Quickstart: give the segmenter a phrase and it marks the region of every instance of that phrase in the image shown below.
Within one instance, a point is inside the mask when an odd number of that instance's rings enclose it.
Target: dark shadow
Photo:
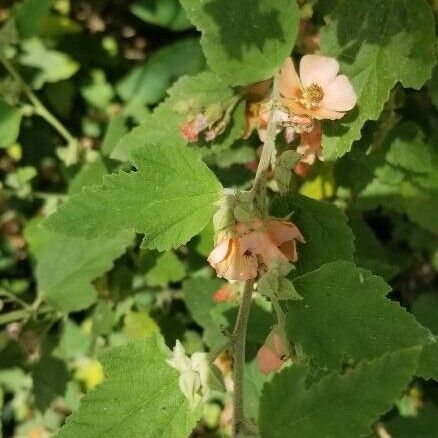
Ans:
[[[238,13],[236,6],[240,3],[240,0],[217,0],[204,5],[204,12],[212,18],[216,24],[221,41],[221,45],[229,55],[232,58],[241,60],[245,51],[255,46],[258,50],[263,51],[266,41],[271,40],[286,41],[279,18],[282,11],[276,10],[265,11],[261,10],[261,0],[252,0],[245,3],[251,6],[246,8],[242,7],[241,13]]]

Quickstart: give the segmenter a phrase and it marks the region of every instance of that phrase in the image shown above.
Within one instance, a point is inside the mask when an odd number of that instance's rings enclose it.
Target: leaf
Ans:
[[[44,20],[48,15],[50,10],[51,2],[50,0],[25,0],[13,8],[12,14],[21,38],[24,39],[37,35],[40,31]]]
[[[156,438],[160,437],[185,438],[190,434],[201,414],[201,409],[192,410],[178,386],[179,373],[166,363],[169,353],[160,335],[153,335],[145,339],[112,349],[103,354],[101,358],[107,378],[103,383],[82,398],[80,409],[68,418],[66,424],[57,435],[58,438],[90,438],[104,435],[109,438],[124,436],[135,438]]]
[[[0,148],[7,147],[14,143],[17,139],[19,134],[22,115],[20,110],[9,105],[0,98]]]
[[[121,114],[117,114],[110,118],[102,143],[101,151],[104,156],[110,156],[117,143],[127,132],[125,117]]]
[[[127,101],[129,106],[146,105],[150,105],[158,103],[165,95],[168,88],[175,80],[184,75],[194,75],[198,73],[203,69],[205,62],[198,39],[192,38],[187,38],[164,47],[154,52],[144,64],[133,69],[117,83],[117,91],[123,100]]]
[[[102,183],[102,179],[104,175],[108,174],[108,170],[104,162],[100,156],[97,156],[96,160],[92,162],[84,164],[80,169],[71,182],[69,188],[69,195],[73,195],[78,194],[82,191],[83,187],[95,185],[99,185]]]
[[[104,70],[94,69],[90,71],[90,75],[80,88],[80,91],[85,101],[91,106],[103,111],[107,109],[114,97],[114,90],[109,81],[108,83]]]
[[[57,232],[88,239],[97,238],[109,238],[125,230],[134,230],[145,235],[143,244],[150,249],[165,250],[182,245],[203,229],[214,213],[215,205],[220,196],[222,186],[210,170],[199,158],[199,154],[192,150],[169,143],[158,145],[149,145],[137,151],[134,164],[139,171],[128,173],[122,172],[104,177],[103,186],[85,188],[81,194],[73,197],[59,208],[58,212],[50,216],[46,222],[48,228]]]
[[[159,328],[156,323],[148,314],[140,312],[130,311],[126,314],[124,321],[124,333],[128,341],[130,341],[145,338],[156,332],[159,332]]]
[[[275,199],[271,210],[276,217],[284,217],[292,213],[290,220],[296,224],[306,240],[306,244],[298,244],[298,261],[294,273],[301,274],[317,268],[325,263],[337,260],[345,260],[352,261],[354,252],[353,235],[347,224],[347,220],[344,214],[335,206],[326,202],[318,201],[299,195],[290,195]]]
[[[368,436],[371,432],[371,424],[391,408],[392,404],[401,394],[415,370],[419,352],[419,348],[411,348],[384,355],[372,361],[360,363],[356,368],[342,375],[338,373],[329,374],[313,385],[306,387],[305,381],[308,368],[297,366],[291,366],[274,376],[273,380],[265,386],[261,401],[260,422],[260,430],[263,438],[284,438],[293,431],[294,436],[310,438],[346,438]]]
[[[388,300],[385,296],[390,290],[389,286],[379,277],[373,275],[368,271],[356,267],[351,262],[339,261],[326,264],[317,270],[295,279],[294,284],[299,294],[303,297],[302,301],[290,302],[287,320],[287,331],[293,342],[298,342],[302,347],[305,354],[309,355],[318,366],[339,369],[342,361],[348,359],[360,360],[375,358],[387,352],[431,342],[430,332],[418,324],[412,316],[396,302]]]
[[[130,159],[137,149],[141,149],[152,144],[171,143],[183,146],[188,144],[179,131],[181,126],[189,116],[188,111],[194,108],[200,112],[211,105],[225,107],[230,104],[233,97],[233,90],[221,82],[217,76],[211,72],[207,71],[194,76],[184,76],[177,81],[168,92],[169,97],[155,109],[151,115],[145,118],[141,124],[127,135],[123,137],[110,157],[124,161]],[[205,146],[207,151],[217,147],[224,148],[230,146],[236,140],[241,137],[245,129],[245,105],[243,101],[234,111],[232,120],[225,132],[216,139],[214,144],[208,142],[209,150],[206,143],[198,142],[196,146]]]
[[[167,28],[174,31],[181,31],[189,29],[191,25],[186,16],[185,13],[178,0],[139,0],[132,4],[130,8],[131,12],[144,21],[149,23]]]
[[[418,367],[416,375],[421,377],[425,379],[433,379],[438,381],[438,338],[436,335],[434,338],[434,343],[429,344],[424,346],[420,356]]]
[[[86,356],[89,352],[92,342],[92,337],[86,332],[84,328],[80,327],[71,319],[67,318],[63,323],[61,337],[59,342],[53,353],[54,356],[65,361],[77,359]]]
[[[435,36],[432,11],[424,0],[372,0],[365,2],[361,0],[351,0],[341,3],[332,15],[329,24],[321,31],[321,46],[324,54],[339,59],[341,66],[341,71],[350,78],[358,98],[358,107],[339,122],[329,122],[325,124],[323,141],[324,157],[331,160],[341,156],[350,150],[352,142],[360,138],[361,128],[368,119],[377,120],[392,87],[399,81],[406,87],[419,89],[430,76],[432,68],[436,61],[435,52]]]
[[[37,264],[35,273],[39,292],[44,299],[54,308],[63,312],[69,312],[84,309],[93,303],[97,296],[95,288],[91,282],[110,269],[114,260],[119,257],[125,252],[126,248],[132,241],[132,232],[123,231],[109,238],[88,240],[84,238],[73,238],[53,233],[39,226],[38,220],[27,227],[25,236],[31,247],[36,247],[32,251],[36,256]]]
[[[79,70],[79,64],[66,54],[55,50],[51,50],[44,46],[41,40],[35,38],[24,40],[22,44],[23,52],[19,57],[19,61],[23,65],[37,69],[37,71],[32,81],[33,87],[37,89],[41,88],[46,83],[57,82],[61,80],[67,79],[74,75]]]
[[[185,267],[173,251],[169,251],[162,254],[159,254],[154,257],[150,254],[152,266],[145,275],[146,284],[151,287],[155,287],[159,286],[164,287],[170,284],[168,283],[181,281],[186,275]]]
[[[181,0],[188,17],[197,28],[202,32],[201,42],[209,67],[226,83],[232,85],[245,85],[263,80],[272,77],[292,50],[297,34],[298,28],[299,12],[295,1],[285,0]]]

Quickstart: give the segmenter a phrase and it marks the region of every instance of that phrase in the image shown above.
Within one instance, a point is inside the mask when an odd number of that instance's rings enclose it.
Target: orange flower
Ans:
[[[229,280],[238,280],[243,281],[255,278],[257,275],[257,271],[258,265],[256,256],[250,252],[243,249],[239,238],[234,237],[230,238],[226,238],[219,241],[208,257],[208,261],[212,267],[216,270],[218,277],[225,278]]]
[[[274,242],[287,260],[292,262],[296,262],[298,258],[296,242],[305,243],[305,240],[297,226],[291,222],[285,220],[273,219],[267,220],[267,233],[272,242]]]
[[[273,330],[269,335],[266,340],[264,345],[258,350],[256,358],[257,364],[260,370],[264,374],[268,374],[281,368],[284,362],[284,352],[280,336]]]
[[[232,298],[232,290],[229,284],[226,284],[226,285],[217,290],[213,295],[213,301],[217,303],[230,301]]]
[[[333,58],[317,55],[306,55],[301,58],[299,69],[300,75],[298,76],[291,58],[287,58],[280,72],[279,83],[279,90],[283,98],[283,104],[296,114],[309,116],[316,119],[338,119],[344,116],[345,112],[352,109],[356,104],[356,95],[348,78],[344,75],[338,75],[339,63]]]

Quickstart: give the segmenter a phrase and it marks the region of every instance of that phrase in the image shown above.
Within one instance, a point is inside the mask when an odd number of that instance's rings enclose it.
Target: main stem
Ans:
[[[234,377],[233,420],[233,437],[238,438],[241,433],[247,425],[245,422],[244,409],[244,395],[243,384],[244,378],[245,356],[247,326],[249,317],[254,287],[254,280],[247,280],[244,284],[244,288],[237,319],[232,335],[233,352],[234,360]],[[254,202],[258,210],[264,212],[266,209],[266,173],[270,165],[275,152],[275,140],[277,133],[275,119],[275,111],[279,95],[277,80],[277,76],[275,76],[273,81],[272,100],[272,105],[269,117],[266,135],[252,190]]]
[[[254,282],[253,280],[247,280],[244,284],[244,288],[241,302],[234,330],[232,334],[233,344],[234,366],[234,376],[233,423],[233,436],[237,438],[245,426],[244,405],[244,396],[243,385],[245,361],[245,352],[247,327],[250,311]]]
[[[6,70],[16,81],[34,108],[35,113],[44,119],[69,143],[76,141],[75,137],[70,133],[58,119],[54,116],[50,112],[27,85],[13,65],[3,54],[0,54],[0,61]]]

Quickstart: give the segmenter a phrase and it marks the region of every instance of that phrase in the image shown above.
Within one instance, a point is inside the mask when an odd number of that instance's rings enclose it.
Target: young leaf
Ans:
[[[392,0],[388,1],[372,0],[365,2],[361,0],[350,0],[342,3],[334,12],[329,23],[321,33],[321,45],[324,54],[338,59],[341,64],[341,71],[351,79],[358,98],[358,107],[339,122],[331,122],[326,124],[323,137],[324,155],[327,159],[334,159],[341,156],[350,150],[353,141],[359,139],[362,126],[368,119],[377,120],[392,87],[399,81],[406,87],[420,88],[431,75],[431,70],[436,61],[435,54],[435,35],[433,17],[430,7],[424,0]]]
[[[49,229],[72,236],[83,237],[88,239],[110,237],[124,230],[135,230],[145,234],[144,245],[151,249],[165,250],[182,245],[203,228],[214,213],[215,203],[220,197],[221,185],[214,175],[200,159],[198,153],[190,149],[174,145],[170,144],[148,145],[137,151],[134,164],[138,171],[129,173],[122,172],[104,177],[103,186],[85,188],[81,194],[74,196],[59,208],[58,212],[49,217],[46,222]]]
[[[17,108],[15,108],[7,104],[4,100],[0,99],[0,148],[7,147],[14,143],[17,140],[19,133],[22,116],[21,111]]]
[[[150,438],[162,437],[177,438],[185,438],[190,434],[201,414],[201,408],[192,409],[178,385],[179,373],[166,363],[169,353],[161,337],[156,334],[144,339],[107,351],[101,358],[107,377],[102,384],[82,398],[80,409],[67,419],[67,423],[58,434],[58,438],[74,438],[78,437],[89,438],[104,435],[109,438],[124,436]]]
[[[97,296],[93,281],[111,268],[113,261],[124,253],[127,247],[132,241],[133,233],[129,231],[124,231],[113,237],[88,240],[80,237],[74,238],[56,234],[38,226],[39,221],[30,224],[26,230],[26,237],[37,260],[36,271],[35,273],[39,292],[50,305],[63,312],[69,312],[84,309],[93,303]]]
[[[387,352],[431,342],[430,332],[418,324],[412,316],[398,304],[384,297],[391,289],[381,278],[373,275],[368,271],[355,267],[352,263],[341,261],[327,264],[316,270],[294,280],[295,287],[304,300],[291,302],[287,319],[287,330],[292,340],[299,343],[317,365],[337,370],[344,359],[362,360],[375,358]]]
[[[272,76],[290,53],[294,44],[298,29],[299,12],[295,0],[192,0],[180,0],[192,22],[202,33],[201,43],[209,65],[225,83],[232,85],[245,85],[263,80]]]
[[[291,219],[298,227],[307,243],[298,245],[298,252],[299,256],[294,273],[301,274],[317,268],[325,263],[337,260],[345,260],[352,261],[354,252],[353,235],[347,224],[347,220],[344,214],[335,206],[326,202],[317,201],[300,195],[291,195],[275,199],[271,209],[275,216],[284,217],[292,213]]]
[[[294,366],[287,368],[275,376],[271,382],[266,384],[262,396],[260,414],[260,427],[262,438],[284,438],[293,431],[294,436],[310,438],[346,438],[366,436],[371,433],[371,424],[390,408],[394,400],[398,398],[410,379],[416,368],[419,352],[419,348],[411,348],[384,355],[372,361],[359,364],[355,369],[344,374],[334,373],[328,375],[309,387],[305,385],[306,374],[308,370],[304,367]]]

